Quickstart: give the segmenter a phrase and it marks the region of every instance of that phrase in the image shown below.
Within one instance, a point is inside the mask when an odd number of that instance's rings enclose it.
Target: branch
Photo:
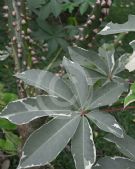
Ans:
[[[56,55],[51,62],[47,67],[46,70],[48,71],[53,65],[59,56],[62,51],[62,48],[60,48],[56,54]]]
[[[123,107],[118,107],[114,108],[116,107],[112,108],[114,107],[110,108],[104,109],[102,110],[106,112],[111,112],[109,113],[114,112],[123,111],[130,110],[134,109],[135,111],[135,106],[129,106],[125,108]]]

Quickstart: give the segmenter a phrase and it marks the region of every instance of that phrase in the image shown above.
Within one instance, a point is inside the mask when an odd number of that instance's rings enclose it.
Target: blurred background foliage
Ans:
[[[52,6],[51,10],[47,8],[47,5],[44,6],[45,9],[39,10],[35,10],[34,5],[36,6],[39,2],[43,3],[43,1],[32,0],[28,0],[28,5],[30,10],[28,15],[32,18],[27,24],[25,29],[29,26],[32,31],[30,31],[32,38],[31,43],[26,40],[25,46],[27,46],[26,53],[28,56],[25,61],[27,63],[21,62],[28,68],[46,68],[57,73],[62,73],[62,69],[60,66],[60,62],[63,55],[67,55],[67,46],[75,43],[85,48],[92,48],[95,50],[104,43],[114,43],[117,37],[112,35],[110,36],[105,36],[93,35],[95,38],[91,37],[85,40],[78,40],[77,34],[81,36],[81,31],[77,28],[83,25],[87,20],[87,15],[92,12],[92,8],[88,5],[93,5],[95,1],[94,0],[88,3],[90,1],[82,1],[80,0],[72,2],[65,3],[63,7],[57,4],[57,10],[53,8],[53,4],[51,4],[51,1],[45,1]],[[6,159],[10,160],[10,169],[16,169],[18,158],[18,149],[20,145],[20,137],[18,133],[17,126],[10,123],[6,120],[0,120],[0,169],[4,160]],[[18,97],[16,80],[13,76],[15,72],[13,67],[15,67],[13,58],[10,57],[0,62],[0,111],[11,101],[16,100]],[[129,13],[135,15],[135,0],[114,0],[112,5],[108,16],[104,20],[100,26],[99,29],[103,28],[105,24],[111,21],[113,22],[122,23],[127,21]],[[94,135],[97,148],[98,152],[97,151],[98,157],[104,156],[105,154],[111,156],[115,155],[119,155],[119,153],[114,145],[106,142],[102,137],[106,134],[100,131],[96,126],[93,126],[95,130]],[[135,138],[135,119],[133,111],[125,111],[123,112],[112,113],[116,116],[116,118],[124,128],[128,134]],[[8,45],[10,38],[6,24],[7,24],[7,20],[2,17],[4,12],[3,8],[5,1],[1,0],[0,3],[0,50],[5,50]],[[66,148],[60,155],[53,163],[54,169],[74,169],[73,161],[72,157],[70,153],[70,148],[67,146]],[[128,52],[133,52],[128,43],[135,39],[135,33],[128,33],[121,39],[119,43],[116,47],[116,51],[121,53]],[[89,28],[85,33],[91,35]],[[47,21],[45,22],[41,22],[42,19]],[[134,76],[132,76],[132,80],[135,80]],[[32,42],[33,38],[36,43]],[[124,77],[129,76],[125,74]],[[7,157],[4,159],[3,156]]]

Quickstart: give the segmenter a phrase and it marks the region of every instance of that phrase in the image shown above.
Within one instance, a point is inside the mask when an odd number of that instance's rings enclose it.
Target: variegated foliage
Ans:
[[[91,85],[89,82],[90,78],[94,79],[89,74],[89,81],[87,75],[86,70],[77,63],[71,61],[66,58],[64,58],[62,63],[66,70],[69,79],[61,78],[50,72],[42,70],[29,70],[22,73],[17,74],[16,77],[22,80],[27,84],[43,90],[49,94],[40,96],[18,100],[9,104],[1,113],[0,117],[5,118],[14,123],[19,125],[28,123],[29,122],[40,117],[48,116],[52,118],[48,123],[43,125],[30,136],[23,147],[22,154],[18,168],[28,168],[38,166],[42,166],[54,160],[57,156],[71,140],[71,150],[75,163],[77,169],[91,169],[95,163],[96,159],[96,150],[94,142],[93,137],[92,129],[89,122],[90,121],[94,123],[102,130],[113,134],[116,138],[120,139],[124,139],[124,131],[113,116],[106,112],[100,110],[101,107],[111,105],[120,97],[122,93],[125,89],[125,84],[116,82],[115,80],[106,82],[103,86],[95,90],[93,87],[93,82]],[[103,70],[102,68],[102,64],[99,68],[104,75],[106,75],[108,71],[112,70],[112,64],[115,62],[109,59]],[[119,66],[119,61],[117,61],[119,68],[115,68],[115,71],[118,72],[123,68]],[[100,64],[105,62],[99,60]],[[107,60],[106,56],[104,59]]]
[[[115,54],[115,50],[108,45],[106,44],[103,45],[103,46],[99,48],[99,52],[97,53],[94,51],[90,50],[86,50],[82,48],[77,47],[71,48],[70,46],[69,51],[70,55],[73,61],[77,62],[78,63],[82,66],[83,66],[86,73],[89,84],[92,84],[99,80],[100,80],[103,85],[107,83],[112,81],[117,83],[119,84],[123,84],[125,85],[125,89],[123,87],[123,90],[125,90],[128,88],[128,84],[119,76],[120,73],[125,70],[125,66],[127,63],[129,58],[129,54],[126,53],[121,56],[118,58],[116,58]]]

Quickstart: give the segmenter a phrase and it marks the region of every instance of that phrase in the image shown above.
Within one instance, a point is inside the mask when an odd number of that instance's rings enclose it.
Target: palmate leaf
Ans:
[[[50,0],[50,2],[49,2],[44,5],[40,7],[40,10],[36,11],[37,16],[38,14],[39,19],[43,21],[48,18],[50,14],[53,14],[56,18],[62,11],[62,5],[56,0]],[[32,10],[35,11],[35,10],[36,9]]]
[[[27,4],[30,10],[37,13],[37,9],[41,7],[43,7],[41,6],[45,4],[45,0],[37,0],[39,1],[35,0],[27,0]]]
[[[109,81],[113,81],[115,78],[115,82],[118,76],[117,74],[118,74],[124,70],[126,65],[128,61],[129,54],[125,54],[120,57],[120,58],[116,60],[114,57],[114,49],[109,49],[107,44],[106,44],[99,48],[99,53],[93,52],[95,51],[89,50],[90,51],[80,48],[76,47],[72,48],[70,46],[69,51],[69,53],[73,61],[78,63],[85,68],[85,71],[87,75],[87,78],[89,82],[89,84],[96,82],[96,80],[102,80],[102,82],[103,84]],[[125,83],[124,79],[123,82],[124,83]],[[119,84],[119,81],[118,82]]]
[[[106,140],[111,142],[115,143],[121,153],[122,153],[126,156],[130,158],[131,160],[135,161],[135,140],[131,137],[127,135],[124,135],[124,138],[120,138],[113,136],[115,135],[108,134],[105,138]]]
[[[95,123],[100,129],[105,131],[111,133],[120,138],[123,138],[124,137],[122,128],[120,126],[114,117],[108,113],[99,111],[100,110],[95,110],[91,111],[91,112],[87,114],[87,117]]]
[[[133,32],[135,31],[135,15],[129,15],[128,20],[126,23],[122,24],[113,23],[111,22],[105,26],[105,28],[98,33],[101,35],[106,35],[119,33],[130,32],[128,31]]]
[[[75,134],[72,139],[71,144],[71,151],[75,162],[76,168],[77,169],[91,169],[91,168],[95,162],[96,158],[96,151],[93,139],[93,135],[92,130],[88,121],[85,117],[82,117],[82,118],[79,125],[77,130]]]
[[[27,71],[26,71],[22,73],[19,73],[15,76],[18,78],[24,81],[26,84],[31,85],[35,87],[43,90],[47,92],[52,95],[58,96],[58,97],[62,98],[68,102],[72,104],[74,103],[73,94],[70,89],[62,79],[47,71],[40,70],[36,69],[32,69]],[[36,76],[36,80],[35,78]]]
[[[36,118],[44,116],[48,116],[55,117],[49,123],[44,125],[39,129],[34,132],[28,139],[24,147],[21,159],[19,164],[18,169],[23,168],[28,168],[37,166],[41,166],[50,162],[55,159],[58,154],[59,154],[69,141],[72,137],[72,151],[74,158],[76,162],[77,169],[91,169],[95,161],[95,149],[91,129],[86,116],[86,113],[98,107],[110,105],[116,101],[121,94],[123,90],[123,85],[113,82],[108,83],[98,90],[92,92],[92,86],[93,85],[89,86],[88,79],[83,67],[76,63],[64,58],[63,61],[63,65],[67,72],[69,79],[65,80],[47,71],[35,70],[29,70],[25,72],[17,74],[17,77],[24,81],[26,84],[31,85],[48,92],[49,96],[37,96],[35,100],[33,98],[29,98],[21,101],[17,101],[17,103],[12,103],[3,111],[2,116],[4,117],[8,116],[18,124],[26,123]],[[121,138],[122,134],[122,130],[118,129],[118,125],[114,118],[111,122],[110,117],[102,115],[107,119],[109,119],[110,125],[109,130],[105,129],[105,126],[101,126],[101,128],[116,135]],[[95,120],[100,121],[100,118],[95,116]],[[76,143],[77,138],[79,138],[78,142]],[[109,125],[108,123],[105,124]]]
[[[41,43],[48,43],[48,47],[50,50],[49,49],[49,54],[51,54],[57,50],[59,46],[60,47],[62,48],[62,49],[67,51],[68,42],[65,39],[67,35],[64,28],[62,26],[58,25],[51,25],[49,24],[41,18],[36,20],[38,21],[37,22],[38,26],[39,26],[37,31],[32,32],[32,36],[38,41]],[[43,11],[44,13],[44,10]],[[47,13],[47,10],[46,11]],[[42,16],[42,13],[41,14]]]
[[[1,118],[5,118],[12,122],[16,124],[25,124],[31,121],[40,117],[48,116],[53,117],[57,116],[64,117],[70,117],[71,113],[72,113],[71,111],[72,107],[66,102],[55,97],[51,96],[38,96],[34,98],[28,98],[12,102],[4,109],[0,115]],[[63,106],[60,105],[63,104]]]
[[[135,162],[132,161],[126,158],[118,157],[103,157],[105,158],[101,158],[92,169],[135,169]]]
[[[35,1],[31,0],[28,0],[28,6],[31,11],[35,12],[35,14],[37,14],[40,19],[41,17],[44,21],[47,17],[48,18],[49,15],[52,14],[56,17],[63,11],[62,6],[62,2],[60,2],[57,0],[52,0],[48,1],[44,0],[38,0],[40,1],[34,0]]]
[[[33,133],[28,139],[23,149],[23,155],[20,162],[18,169],[24,168],[28,168],[36,166],[42,166],[49,163],[50,162],[56,158],[58,154],[62,151],[74,134],[77,128],[80,121],[80,116],[76,116],[72,118],[67,120],[54,119],[47,124],[44,125]]]

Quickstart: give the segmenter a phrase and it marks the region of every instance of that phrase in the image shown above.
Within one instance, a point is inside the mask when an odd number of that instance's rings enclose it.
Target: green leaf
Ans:
[[[82,109],[84,106],[85,102],[89,95],[89,90],[86,74],[84,70],[80,65],[65,58],[64,58],[62,63],[66,70],[68,74],[69,78],[73,84],[73,90],[74,90],[78,101]]]
[[[135,15],[129,15],[128,20],[126,23],[122,24],[113,23],[111,22],[105,26],[105,28],[98,33],[101,35],[106,35],[119,33],[130,32],[128,31],[134,32],[135,30]]]
[[[64,100],[59,100],[55,97],[51,96],[37,96],[39,97],[32,98],[28,98],[20,100],[10,103],[9,104],[2,112],[0,115],[1,118],[5,118],[12,122],[16,124],[24,124],[29,122],[37,118],[47,116],[52,116],[50,117],[56,116],[69,117],[71,112],[71,108],[68,103],[63,101]]]
[[[25,168],[38,166],[42,166],[49,163],[50,162],[56,158],[57,156],[64,148],[68,143],[69,141],[73,136],[77,128],[80,121],[80,116],[76,116],[68,120],[64,120],[54,119],[47,124],[44,125],[33,133],[28,139],[23,149],[22,154],[21,160],[18,168]]]
[[[87,117],[95,123],[100,129],[105,131],[111,133],[120,138],[123,138],[124,137],[122,128],[120,126],[114,117],[108,113],[99,111],[100,110],[95,110],[91,111],[91,112],[87,114]]]
[[[45,0],[37,0],[39,1],[35,0],[27,0],[28,6],[31,10],[33,10],[39,8],[43,5],[45,4]]]
[[[13,145],[17,153],[18,149],[19,151],[18,147],[19,149],[21,145],[21,141],[20,137],[12,132],[8,132],[6,131],[4,132],[5,134],[6,139],[10,141]]]
[[[19,146],[21,145],[21,139],[16,135],[11,132],[7,132],[3,133],[5,134],[5,139],[0,139],[0,149],[5,152],[10,154],[15,155],[17,154]]]
[[[50,3],[48,3],[46,4],[40,8],[40,10],[38,14],[39,19],[43,21],[42,22],[47,18],[48,18],[51,13],[51,7]]]
[[[110,83],[108,83],[105,85],[101,87],[95,91],[91,102],[91,98],[89,101],[88,99],[88,104],[87,109],[93,109],[104,106],[111,105],[115,102],[116,102],[123,92],[124,91],[128,89],[124,87],[126,86],[122,83],[108,82]]]
[[[58,2],[56,1],[58,0],[52,0],[50,1],[51,7],[52,13],[53,13],[55,17],[59,17],[58,16],[61,12],[62,11],[62,7],[60,3]]]
[[[55,75],[50,72],[36,69],[37,70],[33,69],[26,71],[22,73],[19,73],[15,76],[17,77],[24,81],[26,84],[31,85],[38,88],[43,90],[47,92],[52,95],[58,96],[58,97],[62,98],[72,104],[74,103],[73,96],[73,95],[70,89],[69,88],[61,78]],[[36,76],[36,80],[35,78]]]
[[[132,161],[126,158],[122,157],[106,157],[99,159],[97,163],[93,168],[94,169],[135,169],[135,162]]]
[[[81,121],[75,134],[72,139],[71,144],[71,151],[75,162],[76,168],[77,169],[91,169],[91,168],[95,162],[96,158],[96,151],[93,139],[93,135],[92,130],[87,119],[84,117],[82,117]]]
[[[7,153],[12,154],[16,154],[16,149],[11,141],[2,139],[0,139],[0,150],[1,150]]]
[[[45,32],[49,34],[47,35],[51,37],[54,33],[54,27],[47,22],[48,21],[43,21],[42,19],[38,18],[37,21],[37,23],[40,29]],[[58,27],[56,24],[56,31]]]
[[[126,156],[130,158],[130,159],[135,161],[135,140],[131,137],[127,135],[124,135],[124,138],[119,138],[109,134],[109,135],[105,137],[106,140],[111,142],[115,143],[120,152],[124,154]]]
[[[58,48],[58,44],[56,39],[50,39],[48,42],[48,49],[50,52],[49,53],[51,54],[55,52]]]
[[[58,45],[59,44],[62,48],[63,50],[67,52],[67,49],[68,45],[69,45],[67,41],[61,38],[57,38]]]
[[[126,97],[124,101],[124,107],[126,107],[130,104],[134,102],[135,102],[135,83],[131,85],[130,91],[128,95]]]
[[[52,14],[56,17],[63,11],[62,6],[62,2],[60,2],[57,0],[53,0],[49,1],[41,0],[37,1],[33,0],[28,0],[28,5],[29,9],[35,13],[36,14],[37,14],[40,19],[44,20],[48,18],[50,14]]]
[[[37,23],[39,27],[38,30],[33,32],[32,35],[36,40],[42,43],[46,42],[47,44],[48,42],[49,50],[49,54],[51,54],[55,52],[58,48],[58,47],[62,47],[65,51],[67,50],[68,42],[66,40],[67,35],[65,30],[62,26],[58,25],[54,25],[54,24],[51,25],[49,24],[41,18],[39,19],[37,19]]]
[[[80,14],[83,15],[87,10],[89,6],[88,2],[85,2],[81,4],[80,9]]]
[[[0,128],[7,130],[14,130],[18,127],[14,124],[13,124],[7,120],[5,119],[0,119]]]
[[[75,8],[78,7],[78,3],[70,2],[68,2],[62,5],[64,6],[62,7],[64,11],[67,11],[68,9],[69,13],[72,13]]]

